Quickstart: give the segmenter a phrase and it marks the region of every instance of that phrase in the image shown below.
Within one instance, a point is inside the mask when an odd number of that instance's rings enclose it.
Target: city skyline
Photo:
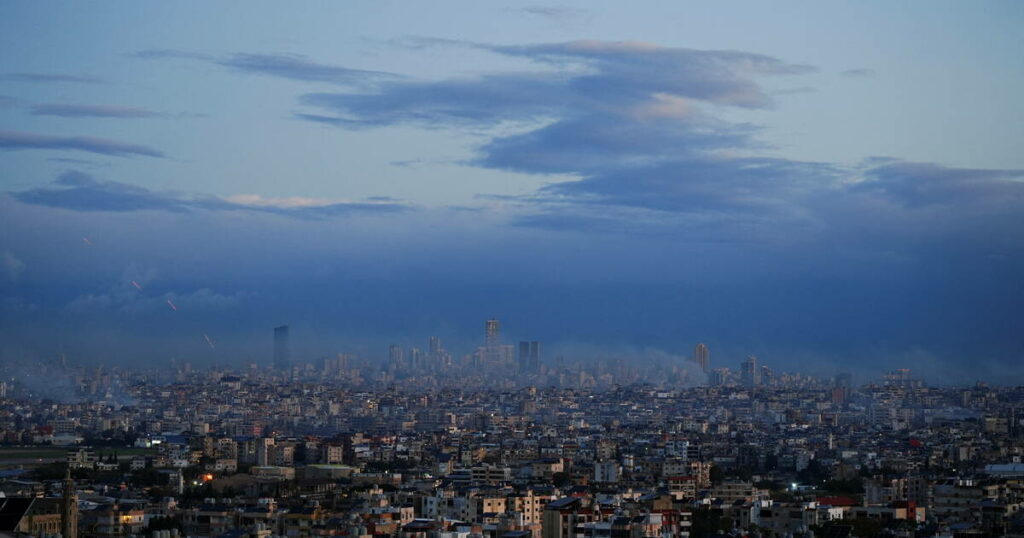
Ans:
[[[432,334],[453,350],[476,350],[482,319],[502,320],[502,361],[518,358],[518,342],[542,342],[544,357],[590,360],[689,357],[699,341],[713,351],[712,366],[735,367],[750,354],[782,371],[871,374],[905,366],[935,382],[968,378],[1024,384],[1024,248],[1024,111],[1020,3],[793,3],[771,6],[756,2],[623,5],[583,1],[551,5],[460,2],[440,4],[330,5],[306,9],[261,2],[144,4],[130,8],[9,2],[0,7],[0,310],[0,363],[38,363],[63,355],[75,364],[164,364],[171,359],[221,365],[270,360],[267,331],[287,320],[293,361],[346,353],[386,357],[388,344],[420,346]]]
[[[850,388],[854,375],[848,369],[805,371],[777,372],[766,364],[759,365],[756,355],[747,355],[741,361],[737,356],[734,365],[727,362],[711,365],[708,344],[697,342],[691,355],[679,355],[652,349],[628,353],[620,351],[598,352],[591,356],[568,358],[560,353],[553,357],[542,357],[540,341],[520,340],[517,345],[502,343],[500,319],[492,317],[485,320],[481,344],[463,351],[455,350],[455,355],[443,347],[440,336],[427,336],[425,347],[407,338],[404,344],[389,343],[386,350],[369,350],[361,355],[350,349],[338,352],[335,357],[326,351],[292,360],[288,325],[274,327],[272,357],[270,362],[258,359],[243,363],[217,363],[196,365],[211,368],[267,368],[285,375],[309,370],[340,371],[357,366],[394,375],[404,375],[414,383],[418,374],[452,376],[457,386],[464,374],[497,373],[502,376],[521,377],[516,386],[545,385],[545,376],[569,365],[582,371],[596,365],[599,372],[607,364],[615,363],[627,365],[645,373],[633,381],[671,388],[676,383],[682,388],[701,386],[741,386],[747,388],[767,387],[773,384],[776,375],[795,375],[846,388]],[[908,367],[883,370],[856,372],[860,382],[871,384],[880,380],[891,383],[894,376],[922,381],[921,372],[913,372]],[[685,375],[681,379],[666,378],[657,372],[676,369]],[[933,379],[938,386],[960,386],[958,380]],[[62,355],[59,366],[61,370],[68,370],[67,358]],[[172,370],[178,366],[173,358],[169,363]],[[24,381],[23,376],[15,375],[11,380]],[[189,369],[193,366],[192,361],[184,361]]]

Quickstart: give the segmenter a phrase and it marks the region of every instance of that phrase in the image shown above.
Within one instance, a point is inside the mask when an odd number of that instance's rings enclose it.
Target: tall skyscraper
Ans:
[[[751,388],[760,385],[761,381],[761,369],[758,368],[756,356],[750,355],[742,364],[742,379],[744,386]]]
[[[392,369],[399,370],[404,367],[403,351],[400,345],[393,344],[389,346],[389,364]]]
[[[273,365],[276,370],[291,370],[291,362],[289,336],[289,327],[285,325],[274,327],[274,348]]]
[[[429,347],[429,359],[431,367],[438,368],[451,367],[451,355],[442,348],[441,338],[432,335],[429,339],[428,349]]]
[[[712,370],[709,374],[709,384],[712,386],[725,386],[731,375],[728,368],[718,368]]]
[[[488,348],[496,348],[500,343],[500,327],[497,319],[492,318],[487,320],[485,326],[485,346]]]
[[[513,345],[502,345],[500,335],[500,325],[497,319],[491,318],[485,322],[485,345],[477,349],[474,355],[474,363],[477,367],[482,366],[492,367],[500,365],[510,367],[515,367],[515,349]]]
[[[695,347],[694,356],[694,360],[699,367],[706,373],[710,371],[709,352],[708,347],[703,343],[698,343]]]
[[[536,341],[519,341],[519,355],[518,359],[519,365],[520,372],[535,372],[539,371],[540,355],[540,343]]]

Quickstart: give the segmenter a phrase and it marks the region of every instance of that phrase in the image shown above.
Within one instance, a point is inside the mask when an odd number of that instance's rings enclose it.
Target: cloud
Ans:
[[[335,124],[342,127],[363,127],[382,126],[406,123],[435,128],[457,125],[492,125],[504,121],[526,121],[546,118],[571,105],[572,96],[563,82],[539,75],[497,75],[468,80],[455,80],[432,83],[408,83],[387,85],[381,93],[369,94],[345,93],[312,93],[302,97],[302,103],[346,114],[342,116],[328,116],[318,115],[307,119]]]
[[[584,213],[574,212],[570,209],[560,208],[556,210],[550,208],[545,212],[516,215],[510,223],[515,226],[553,231],[611,234],[629,234],[642,233],[647,234],[651,231],[650,226],[645,226],[637,220],[628,220],[620,217],[598,216]]]
[[[766,158],[696,158],[691,160],[671,160],[649,167],[627,167],[593,174],[579,181],[555,183],[542,189],[541,193],[565,197],[578,203],[625,206],[681,213],[737,213],[752,215],[768,212],[792,215],[794,204],[806,193],[829,187],[840,173],[833,165]]]
[[[575,91],[588,97],[602,99],[648,99],[654,93],[673,95],[733,106],[760,108],[768,106],[771,101],[755,82],[756,76],[797,75],[814,72],[815,68],[806,65],[790,64],[766,55],[728,50],[700,50],[662,46],[643,42],[610,42],[589,40],[562,43],[516,46],[482,46],[497,53],[558,65],[581,65],[593,69],[575,76],[571,83]]]
[[[138,290],[128,282],[124,282],[103,293],[78,295],[64,307],[67,311],[80,314],[96,315],[101,311],[113,311],[124,314],[135,315],[163,312],[173,314],[202,311],[216,311],[234,308],[255,295],[245,292],[226,294],[220,293],[208,288],[201,288],[188,292],[168,292],[149,294],[144,290]],[[170,308],[168,301],[174,304],[176,310]]]
[[[364,127],[371,127],[375,125],[368,122],[361,122],[335,117],[322,115],[301,113],[298,113],[293,116],[297,119],[330,125],[354,129]]]
[[[432,162],[424,159],[407,159],[403,160],[394,160],[387,163],[392,166],[401,167],[406,167],[410,168],[419,167],[428,164]]]
[[[22,261],[12,253],[5,250],[0,255],[0,267],[3,271],[3,276],[8,280],[13,282],[13,281],[17,280],[26,267],[23,261]]]
[[[137,155],[160,158],[165,156],[162,152],[147,146],[125,142],[101,138],[85,136],[53,136],[34,133],[13,131],[0,131],[0,149],[20,150],[29,149],[60,150],[73,150],[113,156],[130,156]]]
[[[872,69],[860,68],[862,69],[855,69],[847,70],[840,72],[841,76],[854,78],[859,77],[863,77],[867,78],[876,76],[876,72]]]
[[[787,63],[769,56],[735,51],[704,51],[633,42],[576,41],[565,43],[516,46],[500,46],[461,42],[446,42],[442,44],[473,47],[507,56],[521,57],[556,70],[492,74],[473,78],[423,82],[400,80],[383,82],[373,93],[316,93],[303,96],[303,103],[335,112],[341,126],[410,123],[422,125],[460,125],[468,122],[494,124],[499,122],[544,119],[574,121],[583,116],[619,122],[623,115],[633,115],[638,120],[697,115],[700,103],[752,108],[770,107],[770,97],[756,82],[756,77],[803,74],[814,71],[812,67]]]
[[[63,308],[70,312],[96,315],[102,311],[113,311],[121,313],[138,314],[169,310],[168,299],[177,307],[192,310],[216,309],[237,305],[247,294],[226,295],[214,292],[208,288],[200,288],[190,292],[174,291],[165,291],[158,280],[159,272],[155,267],[146,266],[136,262],[130,262],[124,268],[115,284],[100,292],[82,293],[66,303]]]
[[[76,83],[98,83],[102,81],[98,77],[84,76],[55,73],[6,73],[0,75],[0,80],[6,80],[20,82],[36,82],[40,83],[55,82],[61,83],[65,82]]]
[[[587,14],[586,10],[563,6],[554,6],[532,5],[519,8],[508,9],[509,11],[533,17],[547,19],[562,22],[578,18]]]
[[[101,162],[100,163],[84,159],[68,158],[53,157],[46,160],[52,162],[56,162],[66,164],[70,164],[78,166],[85,166],[89,167],[102,166],[109,166],[109,163]]]
[[[397,78],[395,74],[377,71],[356,69],[316,62],[302,55],[283,53],[262,54],[252,53],[236,53],[225,56],[218,56],[201,53],[168,49],[150,49],[135,53],[136,57],[146,59],[160,59],[173,58],[194,60],[208,62],[238,72],[262,75],[293,80],[331,83],[341,85],[357,85],[376,80]]]
[[[976,169],[947,167],[932,163],[920,163],[888,160],[882,164],[868,168],[864,173],[864,180],[850,185],[851,192],[870,193],[883,196],[906,207],[939,206],[985,206],[1004,205],[1019,207],[1024,206],[1024,169]]]
[[[691,241],[762,241],[778,245],[833,240],[835,248],[899,252],[941,244],[943,237],[974,235],[976,244],[1003,250],[989,239],[992,230],[1010,226],[1023,211],[1021,171],[964,169],[895,160],[873,160],[854,166],[757,156],[770,148],[759,140],[760,126],[724,120],[722,109],[771,108],[771,95],[760,86],[764,77],[798,76],[816,69],[745,51],[696,50],[636,42],[582,41],[511,46],[419,38],[409,46],[462,46],[529,60],[539,69],[523,72],[502,72],[434,81],[391,80],[366,91],[309,93],[300,97],[301,103],[318,110],[298,117],[352,130],[394,125],[411,125],[431,129],[473,129],[483,137],[468,165],[553,177],[553,181],[533,193],[501,199],[516,211],[508,220],[515,226],[560,231],[650,235],[681,234]],[[957,205],[973,216],[971,228],[950,226],[948,215],[917,209]],[[851,226],[861,226],[862,234],[850,233]],[[871,214],[869,224],[855,222]]]
[[[581,115],[600,116],[617,123],[624,113],[656,113],[678,115],[688,100],[747,108],[762,108],[771,105],[771,98],[756,84],[755,77],[804,74],[815,70],[808,66],[791,64],[763,55],[732,51],[703,51],[632,42],[579,41],[575,42],[520,46],[499,46],[470,43],[446,42],[442,44],[475,47],[502,55],[525,58],[543,66],[555,66],[557,70],[486,75],[473,78],[423,82],[400,80],[382,81],[372,93],[313,93],[301,98],[305,104],[336,112],[335,116],[316,115],[308,118],[314,121],[333,122],[344,127],[409,123],[425,126],[463,125],[468,123],[493,124],[504,121],[523,121],[550,118],[573,119]]]
[[[214,56],[208,54],[190,51],[186,51],[174,49],[148,49],[136,52],[132,56],[144,59],[162,59],[171,58],[197,60],[203,60],[214,61]]]
[[[78,117],[130,118],[147,118],[162,115],[143,108],[113,105],[38,104],[31,107],[31,114],[36,115],[47,115],[73,118]]]
[[[108,181],[99,181],[85,173],[74,171],[62,173],[54,183],[55,187],[45,187],[12,193],[13,197],[22,203],[68,209],[78,211],[124,211],[157,210],[181,212],[188,209],[188,205],[171,196],[153,192],[143,188],[123,183]]]
[[[125,268],[121,276],[121,282],[134,286],[131,282],[134,282],[144,286],[152,282],[157,278],[159,273],[157,269],[153,267],[147,267],[135,262],[131,262]]]
[[[353,69],[314,62],[301,55],[287,54],[256,54],[236,53],[225,59],[216,61],[219,65],[239,71],[304,81],[320,81],[341,84],[351,84],[382,77],[393,77],[394,75],[382,72]]]
[[[696,114],[686,117],[647,118],[630,108],[616,114],[592,113],[551,123],[546,126],[520,133],[496,137],[479,147],[479,157],[471,162],[483,167],[541,174],[606,174],[612,171],[630,168],[651,169],[659,163],[706,158],[711,159],[711,153],[722,148],[754,147],[758,144],[751,138],[758,130],[748,125],[733,125]]]
[[[188,196],[174,192],[159,192],[121,182],[101,181],[86,173],[72,170],[62,173],[50,186],[9,193],[13,198],[25,204],[59,208],[82,212],[127,212],[151,210],[170,212],[185,212],[197,210],[216,211],[251,211],[269,213],[298,218],[318,218],[360,213],[390,213],[406,211],[412,207],[399,201],[372,199],[353,201],[298,197],[282,198],[267,198],[254,194],[240,194],[222,198],[210,196]]]
[[[256,194],[238,194],[224,198],[228,201],[240,205],[256,207],[293,208],[318,207],[332,204],[331,200],[320,198],[298,197],[275,198],[273,197],[266,197]]]
[[[363,201],[336,200],[321,198],[297,197],[287,197],[283,198],[265,197],[255,194],[241,194],[225,197],[224,201],[228,203],[228,208],[267,212],[285,215],[304,217],[329,217],[362,212],[367,213],[386,213],[403,212],[412,208],[408,205],[389,197],[369,197]]]
[[[424,82],[404,80],[388,81],[367,92],[304,94],[302,103],[331,113],[298,116],[348,129],[401,124],[440,128],[520,126],[511,133],[506,129],[490,134],[467,164],[507,171],[573,177],[577,180],[554,183],[518,200],[544,209],[515,219],[516,224],[534,227],[575,228],[587,223],[609,230],[607,215],[564,214],[568,203],[593,208],[601,206],[669,212],[707,218],[731,219],[744,212],[757,219],[770,212],[791,219],[802,212],[793,206],[805,192],[833,188],[841,172],[831,164],[736,156],[765,147],[757,140],[758,126],[721,120],[717,107],[766,108],[773,104],[758,82],[761,77],[798,75],[815,71],[812,67],[788,63],[768,56],[736,51],[704,51],[637,42],[582,41],[515,46],[425,41],[429,44],[474,47],[507,56],[526,58],[544,69],[528,72],[493,73],[470,78]],[[649,230],[651,226],[619,226],[620,229]]]
[[[789,88],[776,90],[772,92],[772,95],[794,95],[799,94],[814,93],[818,91],[816,88],[809,86],[802,86],[800,87]]]

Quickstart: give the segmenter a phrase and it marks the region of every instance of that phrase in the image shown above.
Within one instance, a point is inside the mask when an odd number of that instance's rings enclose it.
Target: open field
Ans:
[[[28,464],[35,463],[42,463],[64,459],[67,449],[55,447],[2,447],[0,450],[0,465]]]
[[[18,446],[14,447],[0,447],[0,466],[29,466],[64,460],[70,447],[63,447],[41,446],[37,447],[27,446]],[[126,447],[124,448],[110,448],[94,449],[99,453],[108,454],[115,451],[120,459],[124,459],[137,455],[151,455],[157,453],[154,449]]]

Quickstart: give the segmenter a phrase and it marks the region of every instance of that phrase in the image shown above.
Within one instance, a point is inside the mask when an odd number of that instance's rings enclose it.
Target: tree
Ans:
[[[819,484],[828,478],[828,473],[816,459],[811,459],[806,468],[797,473],[798,479],[803,483],[816,485]]]
[[[883,525],[880,520],[867,518],[858,518],[845,521],[853,527],[853,535],[859,537],[872,537],[877,535],[883,530]]]
[[[146,487],[147,486],[162,486],[168,483],[169,477],[166,473],[162,473],[153,468],[146,468],[130,473],[129,483],[134,486]]]
[[[157,517],[150,520],[147,533],[152,535],[153,531],[162,530],[171,530],[176,529],[180,532],[183,532],[182,522],[180,517]]]
[[[725,477],[722,468],[714,464],[709,471],[709,478],[712,484],[718,484],[722,483]]]
[[[732,527],[732,523],[729,518],[725,518],[715,511],[705,509],[694,511],[693,516],[691,530],[691,535],[695,538],[701,538],[713,536],[720,533],[728,532]]]
[[[832,494],[860,494],[864,493],[863,480],[858,477],[857,478],[843,479],[835,479],[826,481],[823,485],[823,489]]]

